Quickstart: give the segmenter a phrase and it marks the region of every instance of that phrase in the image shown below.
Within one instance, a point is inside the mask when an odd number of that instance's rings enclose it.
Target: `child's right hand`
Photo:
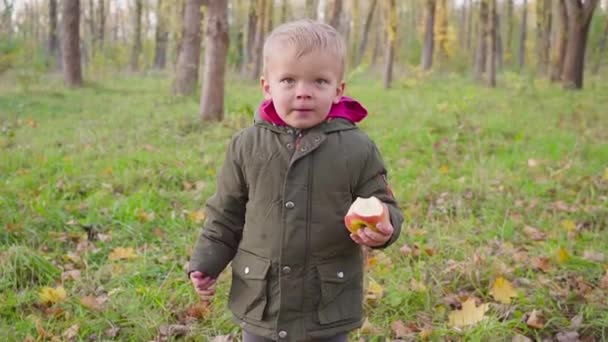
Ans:
[[[207,300],[211,299],[215,292],[215,287],[216,279],[209,276],[207,276],[202,273],[198,271],[193,271],[195,272],[190,273],[190,278],[193,285],[196,291],[199,295],[202,300]]]

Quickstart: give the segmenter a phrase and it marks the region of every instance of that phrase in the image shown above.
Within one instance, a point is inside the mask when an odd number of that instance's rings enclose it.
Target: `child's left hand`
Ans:
[[[394,229],[389,218],[385,221],[377,224],[376,227],[378,231],[375,231],[368,227],[363,228],[358,230],[357,234],[350,234],[351,239],[360,245],[364,245],[370,247],[377,247],[385,245],[393,235]]]

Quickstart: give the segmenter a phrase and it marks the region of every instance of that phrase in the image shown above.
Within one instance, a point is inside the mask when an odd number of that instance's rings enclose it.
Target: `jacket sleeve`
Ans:
[[[403,217],[395,198],[388,184],[386,169],[380,153],[375,144],[371,142],[371,149],[364,164],[358,179],[354,192],[354,197],[369,197],[374,196],[386,204],[388,208],[391,223],[394,229],[393,235],[385,245],[372,248],[376,249],[382,249],[387,247],[394,243],[398,238],[400,234],[403,221]]]
[[[248,196],[247,187],[240,159],[239,142],[240,135],[235,135],[227,151],[223,165],[218,175],[216,192],[207,202],[205,207],[207,217],[192,254],[188,267],[188,274],[194,271],[199,271],[206,275],[217,277],[233,258],[242,236],[242,230],[244,225],[245,211]]]

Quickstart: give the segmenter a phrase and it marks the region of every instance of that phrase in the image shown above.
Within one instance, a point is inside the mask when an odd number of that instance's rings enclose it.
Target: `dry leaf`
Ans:
[[[538,162],[534,159],[528,159],[528,161],[527,162],[529,167],[534,167],[538,166]]]
[[[362,334],[369,335],[374,335],[378,333],[379,331],[379,329],[371,324],[371,323],[367,317],[360,329],[360,331]]]
[[[548,272],[550,269],[550,259],[545,257],[534,257],[536,258],[532,258],[531,262],[532,268],[540,270],[544,272]]]
[[[365,299],[368,304],[373,305],[377,305],[382,297],[383,295],[384,290],[382,286],[372,279],[369,284],[365,295]]]
[[[63,301],[67,298],[67,294],[65,289],[60,286],[55,288],[47,287],[42,288],[39,293],[39,297],[43,304],[52,304],[57,303]]]
[[[79,326],[78,324],[74,324],[63,333],[62,336],[65,340],[71,341],[75,339],[78,335],[79,330]]]
[[[188,215],[188,217],[193,223],[198,224],[204,222],[205,218],[206,217],[205,212],[203,209],[199,209],[199,210],[189,212]]]
[[[219,336],[215,336],[212,341],[213,342],[231,342],[236,341],[233,335],[221,335]]]
[[[112,326],[112,328],[107,329],[105,332],[105,336],[109,338],[115,338],[117,337],[120,330],[120,327],[116,326]]]
[[[558,264],[559,263],[564,263],[569,261],[571,257],[570,256],[570,255],[566,249],[562,247],[560,247],[557,251],[556,256]]]
[[[533,340],[525,336],[520,334],[516,334],[512,339],[512,342],[532,342]]]
[[[79,270],[70,270],[62,273],[61,278],[64,281],[71,280],[75,280],[80,278],[81,276],[81,271]]]
[[[476,307],[475,301],[472,297],[463,302],[462,305],[462,309],[453,311],[449,315],[449,325],[453,327],[462,327],[471,325],[475,324],[484,319],[484,315],[489,308],[489,303],[482,304]]]
[[[137,257],[132,247],[122,248],[124,247],[116,247],[109,255],[109,260],[112,260],[133,259]]]
[[[190,317],[197,319],[200,319],[204,317],[209,315],[211,312],[211,307],[209,302],[207,301],[200,301],[192,305],[186,310],[186,314]]]
[[[409,328],[411,327],[406,326],[404,322],[402,320],[398,320],[391,323],[391,330],[394,332],[395,338],[405,338],[411,336],[414,332],[415,331]]]
[[[511,303],[511,298],[516,297],[518,292],[515,290],[510,282],[502,277],[498,277],[495,281],[489,293],[500,303],[507,304]]]
[[[159,339],[165,339],[169,337],[176,337],[183,336],[190,332],[191,328],[189,326],[177,324],[174,324],[170,325],[164,325],[159,328],[159,334],[161,338]]]
[[[544,327],[546,320],[541,310],[533,310],[529,315],[527,319],[526,320],[526,324],[532,328],[541,329]]]
[[[584,259],[591,261],[600,263],[604,261],[604,254],[600,252],[586,251],[584,251],[583,256]]]
[[[146,212],[143,210],[139,210],[136,215],[137,219],[141,222],[144,223],[152,221],[155,217],[155,213],[153,212]]]
[[[425,292],[427,291],[427,287],[425,286],[424,282],[420,281],[418,281],[415,279],[411,279],[410,284],[411,291],[412,290],[416,292]]]
[[[443,174],[447,174],[449,171],[449,166],[444,164],[445,165],[441,165],[440,169],[439,167],[439,172]]]
[[[576,230],[576,224],[574,221],[567,219],[561,222],[562,227],[567,231],[570,232]]]
[[[580,342],[579,335],[576,331],[569,331],[565,332],[561,332],[556,335],[556,340],[559,342]]]
[[[579,315],[574,316],[571,320],[570,327],[574,329],[577,329],[581,327],[582,325],[583,320],[583,316],[579,314]]]
[[[601,278],[600,283],[600,288],[605,289],[603,290],[608,290],[608,270],[605,275]]]
[[[97,300],[99,299],[93,296],[85,296],[80,298],[80,301],[82,305],[92,310],[99,311],[103,309],[103,302],[107,301],[107,299],[105,300]]]
[[[404,244],[400,249],[401,254],[407,257],[417,257],[420,255],[420,251],[418,246],[416,245],[414,245],[411,247],[406,244]]]
[[[536,228],[529,226],[526,225],[523,230],[527,237],[532,240],[537,241],[542,241],[546,239],[546,235],[545,233],[540,231]]]

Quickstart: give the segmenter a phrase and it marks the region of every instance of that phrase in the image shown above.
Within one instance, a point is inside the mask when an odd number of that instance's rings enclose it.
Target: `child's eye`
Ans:
[[[285,84],[290,85],[296,82],[295,81],[293,78],[283,78],[280,82]]]
[[[315,82],[320,85],[324,85],[329,83],[328,80],[324,79],[317,79]]]

